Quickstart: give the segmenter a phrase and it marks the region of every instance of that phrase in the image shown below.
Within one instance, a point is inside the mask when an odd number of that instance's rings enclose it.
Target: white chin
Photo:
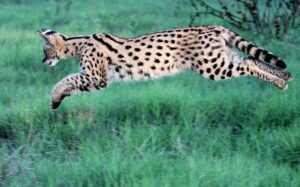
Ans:
[[[53,63],[49,64],[50,67],[54,67],[56,64],[57,63]]]
[[[53,60],[47,63],[48,62],[44,63],[50,66],[50,67],[54,67],[56,65],[58,61],[53,61]]]

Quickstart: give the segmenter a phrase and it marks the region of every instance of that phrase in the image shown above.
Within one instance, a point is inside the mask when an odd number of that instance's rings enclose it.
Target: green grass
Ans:
[[[49,110],[51,87],[69,73],[78,71],[78,66],[71,60],[61,61],[53,71],[41,63],[43,42],[35,31],[42,27],[48,27],[70,35],[100,32],[105,32],[130,37],[150,32],[187,25],[191,9],[182,1],[136,0],[120,1],[114,0],[90,1],[72,1],[70,8],[64,3],[60,4],[58,13],[56,3],[52,1],[17,0],[13,1],[4,0],[0,5],[0,48],[0,186],[151,186],[155,187],[162,186],[252,186],[300,186],[300,104],[299,65],[300,57],[298,48],[300,39],[299,30],[292,31],[287,42],[294,41],[292,45],[286,42],[254,36],[250,33],[240,33],[245,37],[280,56],[288,62],[288,70],[294,74],[294,80],[289,83],[289,89],[283,92],[259,80],[250,77],[217,82],[206,80],[193,73],[185,73],[175,76],[147,82],[121,83],[114,84],[104,91],[77,95],[67,99],[57,111]],[[225,24],[212,17],[207,16],[197,20],[197,24]]]

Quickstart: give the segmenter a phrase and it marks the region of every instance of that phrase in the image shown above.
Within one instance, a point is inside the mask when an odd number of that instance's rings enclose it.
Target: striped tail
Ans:
[[[237,34],[223,27],[220,28],[222,28],[222,32],[220,33],[229,44],[231,46],[255,58],[255,59],[269,63],[278,67],[284,69],[286,68],[286,64],[283,60],[271,53],[247,41]]]

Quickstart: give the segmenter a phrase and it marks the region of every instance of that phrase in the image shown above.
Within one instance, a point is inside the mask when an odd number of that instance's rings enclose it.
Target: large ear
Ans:
[[[53,45],[54,46],[58,46],[62,47],[64,43],[64,41],[61,35],[55,31],[47,29],[42,29],[38,31],[38,32],[43,39],[49,44]]]

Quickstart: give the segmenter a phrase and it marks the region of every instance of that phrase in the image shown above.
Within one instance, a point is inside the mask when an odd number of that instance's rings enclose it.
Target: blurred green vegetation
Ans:
[[[41,63],[43,42],[35,31],[43,27],[50,28],[69,35],[97,33],[103,32],[129,37],[170,28],[188,25],[191,9],[185,1],[135,0],[120,1],[116,0],[58,1],[18,0],[12,1],[2,0],[0,4],[0,83],[1,87],[0,98],[0,186],[173,186],[300,186],[300,120],[299,49],[300,39],[299,30],[292,31],[290,37],[283,41],[258,36],[245,32],[238,33],[283,58],[288,64],[288,70],[292,72],[295,78],[289,84],[289,89],[283,92],[259,80],[252,78],[242,78],[216,82],[204,79],[195,74],[189,72],[166,78],[146,82],[116,83],[103,91],[73,96],[65,101],[60,109],[52,112],[49,108],[51,87],[69,73],[78,71],[78,67],[73,60],[61,61],[53,71]],[[196,24],[220,24],[226,26],[222,21],[212,17],[202,17],[197,20]]]

